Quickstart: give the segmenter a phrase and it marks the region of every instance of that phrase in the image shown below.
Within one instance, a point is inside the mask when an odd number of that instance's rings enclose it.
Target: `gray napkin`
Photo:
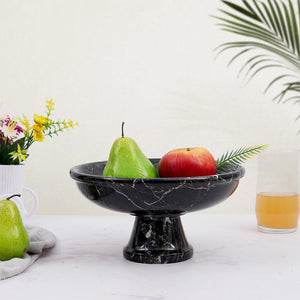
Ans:
[[[38,227],[26,227],[30,240],[28,251],[23,258],[14,258],[7,261],[0,261],[0,280],[2,280],[16,275],[23,272],[26,269],[38,259],[42,253],[44,249],[50,248],[54,246],[56,241],[54,234],[42,228]]]

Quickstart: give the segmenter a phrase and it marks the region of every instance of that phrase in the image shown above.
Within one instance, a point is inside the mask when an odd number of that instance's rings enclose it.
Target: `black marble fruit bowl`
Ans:
[[[192,257],[193,250],[186,240],[181,223],[180,215],[214,206],[229,197],[236,190],[240,178],[245,174],[245,169],[241,166],[232,166],[225,171],[216,175],[200,177],[166,178],[137,178],[133,179],[127,178],[115,178],[101,176],[107,161],[83,164],[73,167],[70,171],[70,175],[76,182],[79,189],[84,196],[98,205],[116,211],[135,215],[136,219],[131,238],[123,253],[126,259],[133,261],[147,263],[166,263],[182,261]],[[160,159],[150,159],[156,166]]]

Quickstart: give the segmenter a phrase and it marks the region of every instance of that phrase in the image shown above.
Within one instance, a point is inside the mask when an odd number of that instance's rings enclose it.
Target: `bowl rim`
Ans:
[[[71,178],[77,181],[87,183],[111,182],[126,183],[135,183],[139,182],[152,183],[166,183],[168,182],[173,183],[185,181],[192,182],[202,182],[215,181],[213,182],[232,181],[237,180],[243,177],[245,173],[245,168],[240,165],[234,165],[235,169],[230,172],[226,172],[213,175],[206,176],[190,177],[168,177],[146,178],[131,178],[109,177],[95,174],[91,174],[79,171],[79,168],[86,166],[105,163],[108,161],[96,161],[94,162],[83,163],[75,166],[70,169],[70,174]],[[157,158],[150,158],[150,160],[160,160]]]

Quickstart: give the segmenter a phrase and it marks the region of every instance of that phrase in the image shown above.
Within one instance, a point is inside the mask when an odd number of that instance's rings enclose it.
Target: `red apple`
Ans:
[[[160,177],[191,177],[212,175],[216,175],[216,165],[215,160],[211,153],[207,149],[200,147],[195,147],[193,148],[182,148],[173,150],[165,154],[161,159],[159,163],[159,169],[158,167]]]

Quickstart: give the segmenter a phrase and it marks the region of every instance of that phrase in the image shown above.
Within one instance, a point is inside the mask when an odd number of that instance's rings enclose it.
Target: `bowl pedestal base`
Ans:
[[[129,243],[124,247],[123,252],[125,259],[135,262],[151,264],[159,264],[172,263],[184,261],[192,257],[193,253],[193,248],[188,243],[186,239],[179,214],[175,216],[157,215],[140,215],[136,217]]]

